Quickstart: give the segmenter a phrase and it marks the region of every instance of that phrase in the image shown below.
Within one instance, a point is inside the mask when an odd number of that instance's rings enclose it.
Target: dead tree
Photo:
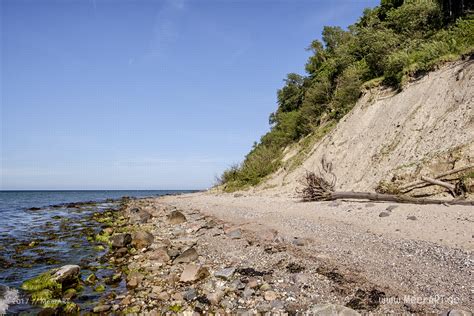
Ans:
[[[417,198],[401,195],[383,194],[367,192],[341,192],[335,191],[336,177],[332,171],[332,165],[323,159],[322,164],[324,172],[329,176],[325,177],[320,170],[319,175],[314,172],[306,172],[305,176],[300,182],[302,188],[297,189],[297,192],[303,201],[325,201],[343,199],[359,199],[377,201],[384,201],[400,203],[421,204],[436,204],[459,205],[474,205],[474,201],[463,200],[461,199],[445,200],[435,199]]]

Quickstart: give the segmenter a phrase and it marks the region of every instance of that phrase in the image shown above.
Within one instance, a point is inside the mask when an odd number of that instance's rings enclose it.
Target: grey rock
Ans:
[[[235,280],[230,284],[229,289],[233,291],[239,290],[243,290],[245,288],[245,284],[240,280],[239,279]]]
[[[80,266],[76,265],[65,265],[56,270],[53,275],[53,280],[58,281],[56,282],[61,283],[73,281],[77,280],[77,278],[80,272]]]
[[[168,217],[168,219],[169,223],[174,225],[183,223],[187,221],[187,220],[184,214],[179,211],[174,210]]]
[[[182,293],[183,297],[186,301],[191,301],[193,300],[197,297],[197,293],[195,289],[193,288],[191,288]]]
[[[227,234],[227,236],[233,239],[240,239],[242,237],[242,233],[240,228],[239,228],[231,230]]]
[[[186,250],[177,257],[174,259],[173,263],[187,263],[195,261],[198,259],[198,254],[195,248],[190,248]]]
[[[146,231],[136,231],[132,236],[132,244],[135,248],[140,249],[146,248],[150,246],[153,242],[154,240],[154,236],[150,233]]]
[[[351,316],[356,316],[360,315],[359,313],[354,310],[344,306],[335,304],[320,304],[312,306],[306,311],[306,312],[311,315],[317,315],[324,316],[328,315]]]
[[[99,305],[94,307],[93,310],[94,313],[101,313],[109,311],[111,308],[111,306],[109,305],[105,305],[105,304],[103,305]]]
[[[280,300],[275,300],[270,303],[273,309],[278,309],[280,310],[284,308],[284,302]]]
[[[224,292],[220,290],[217,290],[217,291],[213,293],[209,293],[206,297],[209,301],[211,304],[216,305],[219,303],[224,296]]]
[[[221,301],[220,305],[225,308],[232,309],[234,308],[234,304],[229,300],[227,299],[225,299]]]
[[[379,216],[380,217],[386,217],[390,216],[390,213],[386,212],[384,212],[384,211],[380,213]]]
[[[152,215],[148,212],[142,209],[138,208],[134,208],[129,211],[129,219],[130,223],[135,224],[142,224],[148,222],[148,220],[152,218]]]
[[[390,212],[395,209],[398,208],[398,205],[391,205],[387,207],[386,210]]]
[[[271,303],[264,302],[260,302],[256,307],[257,311],[261,313],[264,313],[270,311],[272,308],[270,304]]]
[[[407,220],[417,220],[416,216],[409,216],[408,215]]]
[[[242,293],[242,296],[247,299],[248,298],[252,296],[253,294],[254,296],[255,291],[252,289],[248,287],[246,287]]]
[[[234,273],[236,269],[232,267],[228,267],[215,272],[214,275],[215,277],[220,278],[226,280],[230,279]]]
[[[368,207],[373,207],[376,205],[373,203],[369,203],[365,204],[365,207],[370,208]]]
[[[292,242],[294,245],[299,246],[304,246],[306,245],[306,241],[303,239],[295,237]]]
[[[294,274],[291,279],[292,279],[293,282],[298,285],[302,285],[309,284],[310,282],[310,277],[308,274],[302,273],[296,273],[298,274]]]
[[[113,248],[121,248],[126,247],[131,243],[132,239],[130,234],[126,233],[122,234],[117,234],[110,237],[110,239],[109,239]]]

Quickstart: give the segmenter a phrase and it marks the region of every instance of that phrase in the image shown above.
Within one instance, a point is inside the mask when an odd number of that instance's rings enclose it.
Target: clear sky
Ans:
[[[365,8],[377,5],[379,0],[280,0],[178,0],[174,1],[130,0],[50,0],[1,0],[1,189],[199,189],[211,186],[216,176],[233,163],[241,161],[256,140],[268,130],[268,116],[276,107],[276,92],[288,72],[304,73],[304,65],[309,54],[305,49],[313,39],[319,38],[324,25],[346,26],[355,22]]]

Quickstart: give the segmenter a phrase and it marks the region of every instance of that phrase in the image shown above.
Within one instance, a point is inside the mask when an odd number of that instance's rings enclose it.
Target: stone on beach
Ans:
[[[152,260],[165,263],[169,261],[170,259],[170,257],[167,250],[167,247],[163,246],[159,248],[151,251],[148,254],[148,258],[150,258]]]
[[[142,281],[143,281],[144,277],[141,273],[137,272],[132,272],[128,275],[127,280],[127,288],[132,289],[134,289],[138,287]]]
[[[148,220],[152,217],[150,213],[140,208],[134,208],[129,211],[129,219],[130,223],[135,224],[142,224],[148,222]]]
[[[187,220],[184,214],[179,211],[174,210],[168,217],[168,219],[169,223],[174,225],[183,223],[187,221]]]
[[[180,278],[181,283],[182,282],[193,282],[198,281],[207,277],[210,275],[208,269],[205,267],[193,264],[189,264],[185,266]]]
[[[135,232],[132,236],[132,245],[136,247],[137,249],[141,249],[149,247],[153,242],[154,241],[154,237],[150,232],[144,231],[137,231],[139,232]]]
[[[215,277],[220,278],[226,280],[230,279],[234,273],[236,269],[232,267],[227,268],[223,269],[222,269],[218,271],[217,270],[214,274]]]
[[[173,262],[174,263],[187,263],[192,262],[198,259],[198,254],[195,248],[189,248],[179,255]]]
[[[230,230],[227,232],[227,236],[233,239],[240,239],[242,235],[240,227],[235,229]]]
[[[109,239],[113,248],[121,248],[126,247],[131,243],[132,239],[131,235],[127,233],[123,233],[125,234],[117,234],[110,237],[110,239]]]
[[[311,315],[330,315],[351,316],[356,316],[360,315],[357,311],[341,305],[331,304],[321,304],[310,307],[307,312]]]

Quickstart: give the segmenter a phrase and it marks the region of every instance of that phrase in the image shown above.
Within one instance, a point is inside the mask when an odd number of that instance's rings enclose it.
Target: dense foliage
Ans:
[[[360,19],[346,30],[336,26],[325,26],[322,33],[322,41],[314,40],[308,48],[312,53],[306,64],[306,75],[288,74],[283,87],[277,92],[278,108],[270,117],[271,130],[256,143],[241,165],[233,166],[224,172],[220,180],[225,189],[229,191],[256,184],[279,167],[284,148],[293,143],[344,116],[354,105],[360,96],[362,89],[375,83],[380,83],[401,89],[406,78],[419,76],[431,70],[441,62],[455,59],[463,54],[472,52],[474,45],[474,20],[471,2],[449,0],[382,0],[380,5],[372,9],[366,9]]]

